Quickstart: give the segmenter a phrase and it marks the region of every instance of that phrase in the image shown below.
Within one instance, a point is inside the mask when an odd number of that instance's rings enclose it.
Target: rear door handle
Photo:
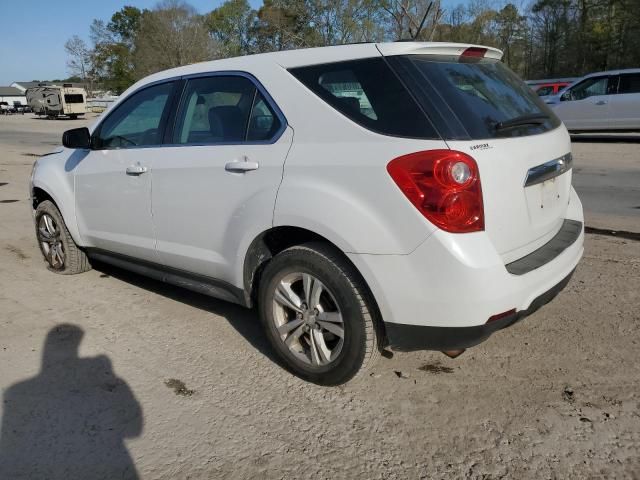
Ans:
[[[126,174],[129,175],[140,175],[146,172],[147,172],[147,168],[141,165],[134,165],[126,168]]]
[[[604,100],[600,100],[595,103],[597,105],[606,105],[607,103],[608,102]]]
[[[246,160],[238,161],[227,162],[225,166],[225,170],[229,172],[242,173],[251,171],[259,169],[259,164],[256,162]]]

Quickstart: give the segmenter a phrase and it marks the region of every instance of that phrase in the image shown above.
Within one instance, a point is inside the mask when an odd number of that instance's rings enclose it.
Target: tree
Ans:
[[[219,7],[208,14],[206,21],[210,33],[219,44],[222,56],[233,56],[244,55],[252,52],[253,43],[251,33],[253,27],[256,21],[256,11],[251,8],[247,0],[228,0]]]
[[[94,20],[91,26],[91,38],[94,44],[94,66],[96,74],[102,83],[104,87],[116,93],[121,93],[135,81],[133,54],[136,36],[139,29],[141,19],[145,12],[133,7],[125,6],[111,17],[110,23],[106,24],[100,20]]]
[[[139,29],[135,37],[133,58],[136,79],[158,71],[183,65],[217,58],[219,53],[214,40],[210,35],[204,18],[198,14],[192,6],[179,0],[165,0],[157,5],[153,10],[145,11],[141,17]]]
[[[67,66],[72,75],[76,75],[80,77],[83,83],[87,84],[88,73],[91,68],[92,55],[90,50],[84,41],[76,35],[75,35],[65,43],[65,49],[69,57],[67,62]],[[91,90],[91,86],[89,84],[89,90]]]
[[[519,60],[514,57],[517,55],[523,55],[524,49],[522,42],[524,37],[525,23],[526,18],[519,14],[517,7],[513,4],[509,3],[495,15],[495,27],[498,43],[498,47],[503,50],[504,54],[503,58],[506,64],[511,67],[518,64]]]

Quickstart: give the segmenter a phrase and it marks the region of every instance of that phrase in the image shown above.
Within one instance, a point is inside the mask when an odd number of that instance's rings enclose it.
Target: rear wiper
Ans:
[[[494,128],[497,131],[520,126],[529,125],[539,125],[543,123],[550,118],[545,114],[529,114],[513,118],[512,119],[496,123]]]

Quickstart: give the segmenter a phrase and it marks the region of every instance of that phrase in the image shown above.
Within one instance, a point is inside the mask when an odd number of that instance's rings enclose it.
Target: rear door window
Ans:
[[[414,99],[387,64],[382,57],[367,59],[332,63],[291,69],[290,73],[314,93],[339,112],[358,124],[377,133],[395,136],[427,139],[440,138]]]
[[[633,74],[621,74],[620,77],[618,91],[619,94],[640,93],[640,73],[635,73]]]
[[[480,139],[523,136],[543,133],[559,126],[560,122],[534,91],[502,63],[498,60],[432,55],[408,55],[391,57],[390,61],[414,93],[445,139]]]
[[[192,79],[187,83],[183,97],[183,102],[178,113],[173,143],[180,144],[193,144],[238,143],[244,141],[252,105],[256,89],[253,83],[249,79],[239,76],[212,76]]]

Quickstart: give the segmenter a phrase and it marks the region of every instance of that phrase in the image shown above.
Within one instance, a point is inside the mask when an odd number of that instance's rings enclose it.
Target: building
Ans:
[[[12,107],[16,101],[22,105],[27,105],[26,97],[24,91],[17,88],[11,87],[0,87],[0,102],[7,102]]]

